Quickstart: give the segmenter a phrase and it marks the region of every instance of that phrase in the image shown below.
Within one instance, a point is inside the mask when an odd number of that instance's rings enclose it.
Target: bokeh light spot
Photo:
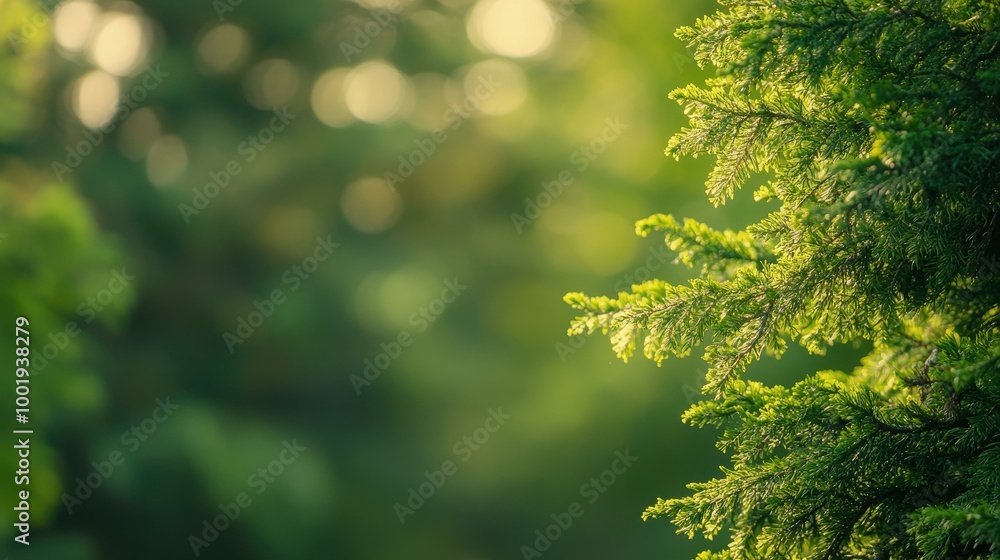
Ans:
[[[119,86],[117,80],[106,72],[96,70],[88,73],[77,80],[72,92],[72,108],[78,119],[88,128],[95,129],[107,123],[113,116],[118,106]]]
[[[216,73],[225,73],[235,71],[245,61],[250,52],[251,42],[248,33],[242,28],[232,24],[222,24],[211,29],[202,37],[198,44],[197,49],[199,56],[209,70]]]
[[[406,78],[391,65],[379,61],[365,62],[350,72],[346,79],[345,97],[347,106],[355,117],[369,123],[380,123],[388,120],[400,112],[409,93]]]
[[[467,33],[472,43],[482,50],[514,58],[522,58],[537,55],[551,44],[556,33],[549,7],[540,0],[480,0],[470,13],[467,23]]]
[[[409,266],[395,271],[387,276],[381,283],[378,290],[377,303],[377,309],[384,321],[396,328],[404,327],[413,311],[424,305],[440,291],[440,283],[431,275],[423,269],[413,266]]]
[[[118,12],[111,12],[100,17],[96,25],[93,38],[89,48],[90,59],[101,68],[114,75],[121,76],[133,74],[144,64],[149,47],[151,34],[148,23],[142,18],[134,14]]]
[[[345,101],[346,89],[346,80],[350,71],[345,68],[335,68],[325,72],[318,77],[312,89],[310,102],[313,111],[319,121],[331,127],[344,127],[351,123],[355,120]]]
[[[59,5],[55,12],[53,26],[54,37],[57,44],[65,49],[76,52],[82,50],[86,44],[99,13],[99,9],[94,2],[73,0]]]
[[[345,189],[342,198],[342,209],[345,217],[350,224],[362,233],[373,234],[385,231],[392,227],[398,220],[402,212],[402,200],[397,191],[380,178],[366,178],[352,184]]]

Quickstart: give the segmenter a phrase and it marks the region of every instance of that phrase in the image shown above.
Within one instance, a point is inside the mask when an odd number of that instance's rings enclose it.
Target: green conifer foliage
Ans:
[[[608,333],[616,353],[627,361],[637,350],[656,363],[702,348],[710,367],[703,390],[709,396],[682,416],[689,424],[721,428],[719,446],[733,460],[720,479],[690,485],[690,497],[657,501],[642,517],[668,516],[684,534],[729,535],[726,549],[703,553],[698,559],[999,559],[1000,551],[1000,229],[1000,5],[994,0],[721,0],[722,11],[676,33],[696,50],[698,63],[719,71],[704,87],[689,85],[671,93],[684,107],[691,122],[668,143],[668,156],[711,154],[717,161],[706,185],[709,198],[719,206],[761,172],[772,179],[755,193],[756,200],[778,200],[781,208],[744,231],[718,231],[696,222],[658,214],[637,223],[637,234],[663,233],[667,244],[698,276],[683,286],[652,280],[612,297],[565,296],[580,313],[569,333]],[[875,348],[852,372],[805,373],[793,387],[769,387],[743,377],[745,367],[764,353],[779,355],[792,341],[815,353],[854,340],[869,340]]]

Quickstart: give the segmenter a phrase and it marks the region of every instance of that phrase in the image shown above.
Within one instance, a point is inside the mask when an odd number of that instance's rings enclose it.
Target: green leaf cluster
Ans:
[[[698,276],[681,286],[652,279],[612,298],[567,294],[566,301],[581,312],[570,327],[570,334],[604,332],[622,360],[640,352],[657,363],[701,349],[710,367],[703,390],[713,398],[697,403],[683,415],[687,423],[721,428],[719,446],[733,460],[720,479],[691,485],[694,495],[656,502],[643,517],[669,516],[685,535],[728,533],[728,548],[700,559],[847,558],[1000,559],[1000,259],[1000,176],[1000,3],[976,0],[814,0],[780,1],[724,0],[722,11],[676,33],[695,50],[698,63],[719,71],[705,86],[690,85],[672,92],[691,122],[668,143],[667,155],[716,157],[705,188],[713,204],[724,204],[756,177],[768,177],[754,198],[779,202],[781,208],[742,231],[719,231],[697,222],[657,214],[636,224],[640,236],[656,232]],[[811,373],[791,387],[768,387],[742,377],[746,366],[766,353],[779,356],[792,341],[819,355],[835,344],[869,340],[874,349],[853,371]]]

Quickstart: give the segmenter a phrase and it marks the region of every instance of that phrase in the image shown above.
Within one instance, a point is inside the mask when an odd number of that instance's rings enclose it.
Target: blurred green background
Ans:
[[[700,219],[718,228],[740,228],[769,211],[744,192],[731,204],[713,210],[702,190],[710,160],[668,161],[661,149],[684,122],[683,111],[666,97],[672,88],[705,78],[672,30],[716,9],[712,1],[358,0],[112,2],[0,0],[0,99],[0,260],[4,322],[23,315],[32,322],[31,546],[6,545],[10,559],[189,558],[208,521],[245,492],[253,501],[198,554],[205,558],[518,559],[573,501],[585,512],[541,554],[546,558],[687,558],[706,546],[676,535],[668,522],[641,523],[640,512],[657,498],[683,495],[685,483],[711,478],[726,458],[714,449],[715,433],[685,427],[678,416],[698,396],[701,362],[695,357],[668,361],[660,370],[646,362],[620,364],[603,338],[571,340],[564,335],[572,312],[560,299],[568,290],[607,295],[651,274],[679,283],[690,273],[663,260],[662,239],[637,239],[632,222],[658,211]],[[851,350],[824,361],[793,350],[780,362],[766,359],[749,376],[780,383],[820,368],[851,366]],[[639,458],[592,504],[580,489],[627,450]],[[401,523],[397,511],[446,460],[456,471]],[[319,237],[339,244],[328,259],[310,263]],[[5,473],[3,519],[13,519],[14,485]],[[278,474],[259,495],[252,474],[269,466]],[[287,464],[274,463],[292,440],[307,449]],[[228,346],[224,333],[238,335],[242,319],[257,324],[245,339]],[[13,430],[14,380],[10,374],[3,393]],[[482,431],[491,413],[511,415],[495,432]],[[441,291],[454,280],[468,288],[445,303]],[[561,176],[567,184],[549,197],[542,185]],[[0,468],[12,474],[17,456],[0,453]],[[13,356],[14,333],[0,340],[4,355]],[[180,407],[168,416],[154,410],[167,399]],[[387,368],[366,378],[366,359]],[[11,522],[2,524],[6,544],[16,535]],[[278,289],[278,304],[264,303]]]

